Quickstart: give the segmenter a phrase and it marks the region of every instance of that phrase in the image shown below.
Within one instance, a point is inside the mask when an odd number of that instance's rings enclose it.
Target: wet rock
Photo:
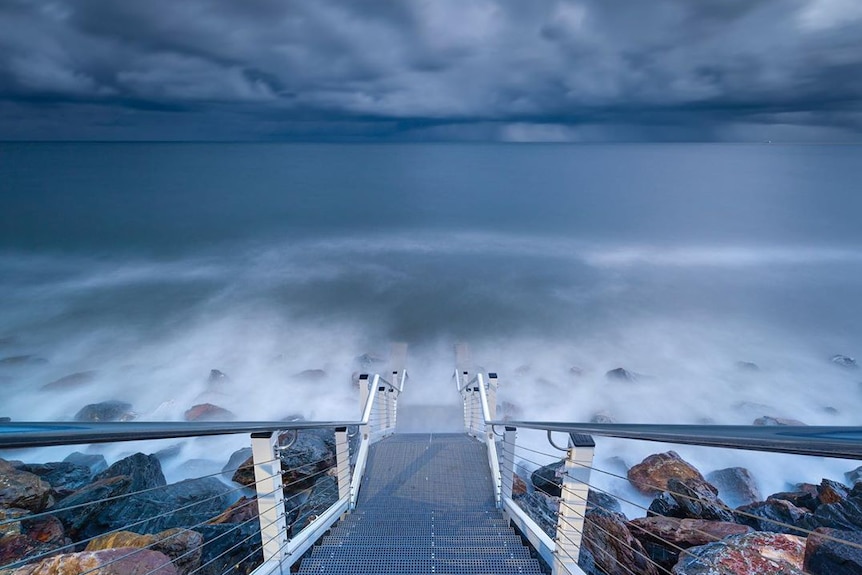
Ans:
[[[14,524],[20,527],[18,533],[0,538],[0,565],[8,565],[37,555],[49,556],[55,553],[59,553],[62,548],[72,543],[65,535],[63,527],[59,520],[55,517],[48,515],[30,519],[25,518],[21,521]]]
[[[862,483],[857,483],[850,492],[847,498],[839,502],[819,505],[814,513],[814,519],[817,527],[826,527],[844,530],[862,530]]]
[[[748,525],[758,531],[780,533],[804,536],[804,529],[811,529],[815,527],[812,514],[809,510],[797,507],[788,501],[777,499],[769,499],[765,501],[739,507],[735,520],[741,524]]]
[[[212,519],[209,523],[214,525],[228,523],[244,523],[258,516],[258,507],[256,497],[247,497],[243,496],[216,518]]]
[[[639,379],[634,373],[630,372],[623,368],[620,367],[607,371],[605,375],[606,379],[612,381],[635,382]]]
[[[620,502],[613,496],[593,489],[589,489],[587,499],[587,511],[595,508],[614,513],[622,513]]]
[[[12,421],[10,417],[7,417],[3,416],[5,417],[0,417],[0,423],[9,423]]]
[[[86,405],[75,415],[74,420],[82,422],[98,422],[129,421],[133,420],[138,416],[132,410],[131,404],[120,401],[112,400],[99,403]]]
[[[590,419],[590,423],[609,424],[618,423],[611,414],[606,411],[601,411],[594,414]]]
[[[647,517],[632,520],[628,522],[629,529],[633,536],[639,540],[651,558],[664,568],[670,570],[679,559],[679,550],[711,543],[732,535],[746,534],[753,531],[750,527],[730,522],[711,521],[696,519],[681,519],[666,517]]]
[[[680,507],[674,498],[667,492],[661,492],[650,504],[647,515],[650,516],[654,515],[675,518],[685,518],[685,511]]]
[[[92,475],[89,467],[68,462],[53,462],[42,464],[26,464],[20,467],[20,470],[33,473],[49,483],[51,487],[51,493],[56,501],[87,485],[90,482]]]
[[[321,475],[315,482],[308,497],[298,509],[296,518],[292,523],[290,527],[290,533],[295,535],[312,522],[338,500],[338,488],[336,478],[326,475]]]
[[[845,473],[845,477],[850,485],[855,485],[855,483],[862,481],[862,465],[853,470]]]
[[[517,497],[524,494],[528,491],[526,482],[518,474],[514,474],[513,479],[512,496]]]
[[[164,448],[157,451],[153,454],[161,464],[179,457],[183,449],[183,444],[179,443]]]
[[[84,531],[94,518],[101,514],[115,502],[114,498],[129,492],[131,484],[131,478],[127,476],[115,476],[95,481],[65,498],[53,507],[52,511],[62,522],[68,533],[76,540],[84,538],[78,534]],[[97,532],[93,535],[101,534]]]
[[[535,488],[553,497],[560,497],[561,493],[561,486],[562,478],[566,475],[565,464],[565,460],[561,460],[544,466],[534,471],[531,475],[531,482]]]
[[[703,477],[695,467],[685,461],[674,451],[650,455],[640,463],[630,468],[627,474],[629,480],[636,489],[647,495],[656,494],[666,490],[668,486],[668,480],[672,478],[683,480],[693,478],[706,482]]]
[[[705,480],[694,478],[683,480],[672,478],[668,480],[668,492],[679,508],[681,517],[697,519],[724,521],[730,522],[734,521],[734,516],[725,503],[718,498],[718,490]]]
[[[573,376],[580,377],[583,375],[584,371],[581,367],[577,366],[571,366],[568,371],[569,371],[569,374]]]
[[[766,416],[757,418],[753,421],[753,425],[760,426],[805,426],[806,424],[798,420],[789,418]]]
[[[187,421],[228,421],[234,419],[235,415],[231,411],[216,405],[209,403],[198,404],[193,406],[184,413],[184,419]]]
[[[94,482],[111,477],[126,476],[131,479],[131,491],[138,491],[166,485],[166,481],[161,469],[161,464],[155,456],[137,453],[118,461],[105,470],[94,477]]]
[[[748,361],[738,361],[735,365],[738,371],[749,372],[756,372],[760,371],[760,367],[756,363]]]
[[[825,413],[831,415],[837,415],[839,414],[839,410],[837,408],[830,406],[825,406],[820,409]]]
[[[812,575],[859,575],[862,571],[862,533],[855,531],[845,531],[827,528],[819,528],[807,538],[804,556],[803,570]],[[846,541],[854,545],[847,545],[838,541]]]
[[[820,504],[838,503],[845,500],[849,496],[850,488],[838,482],[824,478],[821,483],[818,489],[818,497]]]
[[[24,471],[18,470],[5,460],[0,459],[0,506],[4,507],[25,509],[34,512],[38,512],[53,503],[50,484],[43,480],[37,475]]]
[[[287,449],[281,452],[282,467],[284,471],[285,493],[311,487],[319,473],[335,465],[335,439],[333,431],[321,429],[300,430],[293,444]],[[285,436],[292,437],[292,434],[283,434],[280,440],[283,446],[288,440]]]
[[[690,548],[674,567],[672,573],[678,575],[804,575],[802,568],[805,545],[805,539],[787,534],[769,534],[756,532],[742,535],[734,535],[715,543]]]
[[[518,405],[514,403],[507,401],[502,401],[500,406],[500,410],[505,421],[516,420],[520,419],[523,415],[523,409]]]
[[[34,355],[18,355],[14,356],[8,356],[0,359],[0,366],[8,367],[27,366],[43,365],[48,363],[48,360]]]
[[[202,569],[195,575],[221,575],[226,572],[235,575],[249,575],[263,560],[262,553],[260,547],[259,525],[254,522],[243,524],[232,524],[206,525],[195,528],[202,535],[204,541],[201,561]]]
[[[252,449],[248,447],[242,448],[232,453],[228,461],[222,469],[223,475],[227,478],[232,478],[239,468],[242,465],[252,457]],[[253,479],[253,467],[251,471]],[[246,485],[249,483],[244,483],[242,484]]]
[[[20,521],[12,521],[25,517],[32,513],[26,509],[6,508],[0,507],[0,538],[12,535],[19,535],[21,532],[21,525]]]
[[[857,369],[858,365],[855,359],[851,357],[841,354],[837,354],[832,357],[830,361],[835,365],[847,369]]]
[[[199,568],[201,564],[203,538],[200,533],[190,530],[177,528],[168,530],[152,535],[142,535],[128,531],[120,531],[95,538],[88,543],[86,551],[91,552],[109,549],[124,548],[148,548],[162,553],[172,561],[177,570],[178,575],[185,575]]]
[[[296,379],[307,381],[319,381],[326,378],[327,375],[325,371],[321,369],[307,369],[297,373],[292,376]]]
[[[386,361],[385,358],[373,353],[364,353],[356,358],[356,363],[360,366],[364,368],[369,368],[376,365],[384,363]]]
[[[516,499],[521,507],[550,538],[556,537],[557,515],[560,499],[557,497],[553,497],[539,491],[535,491],[525,493]]]
[[[749,470],[741,467],[733,467],[714,471],[707,475],[707,480],[718,489],[719,495],[729,506],[736,507],[753,503],[763,499],[760,493],[755,480]]]
[[[817,486],[809,484],[798,484],[798,491],[786,492],[782,492],[771,495],[766,499],[771,500],[776,499],[788,501],[796,507],[804,508],[810,511],[814,512],[820,503]]]
[[[211,369],[207,381],[210,384],[228,383],[231,379],[223,372],[217,369]]]
[[[77,465],[85,466],[89,468],[91,474],[97,474],[108,468],[107,462],[102,454],[87,454],[79,452],[73,452],[64,458],[63,462],[70,463]]]
[[[168,557],[157,551],[128,548],[119,548],[99,551],[64,554],[46,559],[38,563],[17,569],[10,575],[82,575],[86,573],[97,573],[101,575],[177,575],[177,571]]]
[[[658,575],[658,569],[650,562],[649,557],[639,540],[634,537],[627,526],[625,516],[619,514],[594,509],[586,513],[582,543],[585,548],[589,551],[594,559],[596,566],[608,575],[628,575],[635,573],[642,575]]]
[[[60,378],[42,386],[41,389],[47,391],[59,391],[76,389],[90,383],[95,379],[97,371],[85,371],[71,374]]]

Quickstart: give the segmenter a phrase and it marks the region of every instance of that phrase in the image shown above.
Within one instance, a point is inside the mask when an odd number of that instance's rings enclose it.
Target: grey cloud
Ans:
[[[0,119],[0,138],[237,139],[481,139],[575,141],[626,139],[662,140],[769,139],[771,132],[785,138],[854,140],[862,133],[862,10],[854,0],[656,0],[648,3],[631,0],[438,0],[431,2],[224,0],[105,2],[94,0],[8,0],[0,6]]]

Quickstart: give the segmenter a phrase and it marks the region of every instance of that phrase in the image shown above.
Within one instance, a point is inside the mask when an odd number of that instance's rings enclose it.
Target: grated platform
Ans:
[[[371,446],[356,511],[342,518],[301,563],[299,575],[364,575],[393,573],[414,574],[510,574],[537,575],[542,573],[541,567],[495,507],[490,474],[484,445],[463,434],[396,434]]]

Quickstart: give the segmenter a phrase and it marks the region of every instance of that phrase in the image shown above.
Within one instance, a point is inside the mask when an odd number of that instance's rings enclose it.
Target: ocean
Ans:
[[[0,415],[17,420],[70,420],[84,404],[113,399],[130,402],[141,420],[180,419],[192,404],[207,400],[227,407],[241,419],[276,419],[295,414],[318,419],[355,418],[359,405],[351,381],[362,353],[385,357],[391,341],[409,343],[407,403],[458,403],[451,377],[455,342],[469,343],[476,365],[500,373],[501,395],[525,419],[587,421],[600,412],[622,422],[747,424],[762,416],[794,418],[809,424],[861,424],[862,372],[832,363],[834,354],[862,355],[862,147],[765,145],[606,145],[123,143],[2,143],[0,149]],[[850,463],[748,454],[742,458],[770,489],[851,469]],[[706,467],[739,463],[741,456],[712,450],[709,455],[683,451]],[[614,451],[632,464],[658,447],[630,442]],[[61,377],[84,372],[84,384],[69,390],[41,389]],[[638,375],[633,382],[607,380],[605,373],[620,366]],[[215,392],[206,379],[213,368],[230,379]]]

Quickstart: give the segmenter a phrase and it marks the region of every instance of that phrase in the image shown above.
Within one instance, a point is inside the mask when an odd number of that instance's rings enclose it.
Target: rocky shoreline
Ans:
[[[234,452],[219,474],[167,484],[158,454],[135,453],[109,465],[101,455],[75,452],[60,462],[33,464],[0,459],[0,575],[71,575],[98,568],[104,575],[185,575],[192,572],[203,575],[219,575],[229,568],[235,573],[248,574],[262,561],[250,448]],[[329,430],[305,430],[298,434],[292,446],[281,453],[288,526],[296,533],[337,500],[334,433]]]
[[[627,470],[627,480],[636,490],[652,499],[644,517],[630,519],[622,513],[620,503],[614,496],[592,488],[589,492],[579,564],[588,575],[615,575],[672,573],[678,575],[859,575],[862,571],[862,466],[845,474],[852,487],[824,478],[819,485],[800,483],[791,491],[761,497],[752,474],[744,468],[729,468],[714,471],[706,476],[674,452],[652,454]],[[527,481],[517,476],[513,497],[550,537],[555,537],[563,460],[535,470]]]

